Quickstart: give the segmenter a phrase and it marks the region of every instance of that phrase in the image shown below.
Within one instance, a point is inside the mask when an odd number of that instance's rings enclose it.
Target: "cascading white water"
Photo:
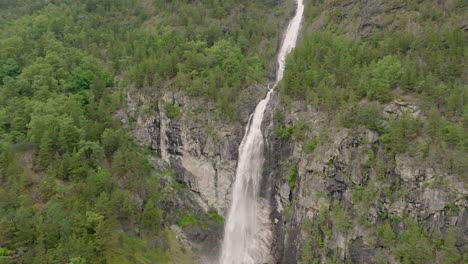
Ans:
[[[276,81],[273,87],[267,94],[265,98],[259,102],[249,120],[246,129],[244,137],[239,148],[239,157],[233,191],[232,201],[225,227],[224,238],[221,253],[220,264],[248,264],[271,263],[270,249],[271,245],[271,230],[269,227],[269,213],[268,202],[259,198],[260,185],[264,160],[263,150],[264,146],[264,140],[261,129],[265,109],[270,99],[272,91],[283,77],[286,55],[295,47],[304,9],[303,0],[297,0],[297,6],[295,15],[289,24],[278,57],[278,67],[276,75]]]

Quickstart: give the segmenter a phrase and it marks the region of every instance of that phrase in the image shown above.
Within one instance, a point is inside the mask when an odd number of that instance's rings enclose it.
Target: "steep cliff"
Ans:
[[[436,164],[424,163],[407,153],[396,155],[393,159],[385,150],[377,132],[364,128],[337,128],[328,122],[320,112],[293,107],[285,122],[292,124],[301,120],[311,126],[310,132],[305,133],[304,138],[319,138],[318,142],[313,151],[306,151],[307,145],[302,142],[285,146],[284,142],[273,141],[271,153],[278,152],[283,154],[274,154],[271,164],[294,164],[292,173],[294,182],[284,176],[288,174],[288,168],[280,170],[275,166],[271,166],[274,182],[271,201],[278,213],[271,217],[280,222],[277,232],[278,256],[282,263],[295,263],[319,258],[321,263],[327,259],[333,263],[349,262],[354,263],[399,263],[401,259],[396,259],[396,250],[390,249],[380,227],[390,223],[392,228],[387,231],[402,235],[413,221],[420,224],[431,234],[439,232],[455,232],[456,245],[461,252],[465,252],[467,228],[466,198],[467,192],[463,180],[448,172],[447,168]],[[432,256],[419,263],[436,263],[440,255],[429,248],[420,248],[412,243],[424,242],[426,238],[420,237],[402,246],[421,254]],[[403,102],[392,102],[388,106],[399,108]],[[326,136],[317,132],[327,130]]]
[[[448,111],[451,102],[432,99],[431,85],[449,85],[454,80],[466,81],[461,71],[452,75],[431,70],[432,54],[444,53],[453,47],[446,32],[453,32],[466,40],[466,20],[460,15],[467,6],[461,2],[413,1],[310,1],[306,12],[304,36],[311,34],[318,36],[300,43],[286,70],[286,78],[276,104],[271,106],[271,118],[265,129],[271,142],[269,149],[269,171],[264,174],[269,183],[271,204],[277,211],[270,217],[276,224],[276,255],[279,263],[461,263],[466,260],[468,227],[466,178],[468,174],[467,169],[466,140],[449,142],[450,127],[459,127],[461,138],[466,137],[466,117]],[[424,77],[413,77],[424,81],[407,82],[409,68],[403,68],[403,76],[386,90],[372,91],[379,83],[372,80],[378,65],[373,62],[356,66],[346,65],[354,45],[368,45],[363,51],[367,56],[386,59],[395,48],[395,56],[413,60],[418,76],[437,75],[435,79]],[[430,33],[440,37],[434,42],[441,46],[424,55],[423,47]],[[434,125],[433,116],[437,111],[446,122]],[[435,137],[431,131],[440,125],[442,139]],[[460,69],[464,59],[456,60],[454,68]],[[342,89],[357,89],[358,95]],[[446,62],[439,61],[440,66],[450,68]],[[436,103],[438,110],[431,109],[430,103]],[[301,60],[309,52],[316,55]],[[455,91],[446,90],[447,99]],[[335,51],[327,45],[337,45]],[[390,74],[391,78],[398,76],[395,72]],[[350,56],[360,56],[359,51]]]
[[[466,259],[468,226],[466,176],[466,152],[461,152],[459,159],[446,161],[443,151],[450,151],[451,147],[441,148],[424,132],[404,136],[408,142],[398,145],[388,139],[388,131],[399,122],[415,122],[417,127],[429,126],[430,112],[426,103],[411,88],[404,88],[401,80],[389,86],[391,94],[370,91],[352,107],[351,115],[347,117],[344,108],[334,113],[326,108],[334,108],[333,100],[325,107],[307,101],[312,95],[304,93],[292,97],[283,91],[292,88],[285,82],[268,107],[263,127],[266,140],[266,159],[261,196],[271,202],[272,212],[270,220],[274,234],[273,255],[278,263],[457,263]],[[167,91],[153,94],[134,92],[128,94],[118,117],[126,127],[131,128],[138,143],[159,154],[151,162],[160,171],[172,171],[176,177],[166,179],[183,187],[177,190],[178,197],[166,205],[192,215],[196,224],[187,226],[172,226],[181,240],[194,252],[199,264],[216,260],[222,235],[223,219],[229,205],[239,146],[247,119],[254,106],[265,94],[265,87],[252,85],[241,97],[236,107],[239,111],[238,122],[226,122],[219,117],[213,104],[202,99],[188,96],[181,91]],[[436,11],[432,12],[428,3],[413,1],[308,1],[303,36],[320,31],[328,32],[332,37],[342,37],[355,42],[365,42],[378,47],[368,52],[381,58],[394,45],[404,44],[387,43],[379,37],[389,33],[405,32],[420,37],[426,26],[420,21],[430,21],[433,27],[464,28],[463,19],[450,15],[467,6],[454,0],[444,4],[433,0]],[[343,125],[343,119],[369,115],[377,115],[378,122],[371,124]],[[340,73],[333,85],[340,86],[340,81],[348,82],[347,73]],[[463,115],[447,118],[448,122],[462,123]],[[207,226],[202,223],[211,218],[222,219]],[[181,220],[181,215],[175,215],[171,218],[174,223]],[[405,35],[394,35],[395,42]]]
[[[188,77],[185,88],[170,80],[164,88],[155,83],[150,87],[140,87],[137,82],[123,90],[122,106],[114,115],[124,127],[132,131],[133,138],[139,146],[154,154],[148,159],[159,174],[163,176],[162,183],[167,194],[160,203],[165,213],[164,217],[165,221],[177,235],[180,241],[191,251],[197,263],[216,263],[223,231],[223,223],[231,198],[231,190],[238,158],[238,148],[243,136],[245,125],[256,104],[267,92],[267,86],[257,84],[258,80],[273,79],[274,59],[269,54],[274,54],[280,40],[281,26],[268,31],[274,24],[285,25],[292,8],[292,2],[266,1],[261,3],[243,4],[228,12],[243,14],[238,16],[223,17],[224,35],[230,35],[231,28],[246,27],[245,22],[237,23],[235,19],[253,22],[260,16],[251,18],[247,17],[255,11],[250,5],[260,8],[264,6],[271,8],[262,10],[263,18],[269,21],[268,27],[250,28],[248,37],[255,38],[254,32],[263,32],[270,36],[260,38],[258,43],[249,44],[239,37],[243,52],[251,56],[250,62],[258,63],[258,56],[265,58],[268,54],[268,62],[256,70],[265,76],[251,76],[260,73],[250,72],[247,83],[233,82],[237,93],[230,91],[221,95],[220,93],[233,87],[226,87],[227,73],[221,73],[223,78],[219,78],[208,84],[206,73],[210,72],[204,68],[197,69],[197,63],[210,67],[216,66],[215,59],[208,56],[213,44],[197,47],[198,57],[192,62],[188,56],[184,55],[184,64],[180,63],[181,80]],[[200,78],[203,92],[196,92],[192,84],[198,82],[193,78]],[[231,51],[222,46],[216,56],[223,57]],[[232,67],[243,70],[250,66],[244,63]],[[216,91],[209,91],[209,85]],[[231,61],[221,66],[230,65]],[[182,72],[190,73],[183,76]],[[260,53],[254,49],[261,49]]]

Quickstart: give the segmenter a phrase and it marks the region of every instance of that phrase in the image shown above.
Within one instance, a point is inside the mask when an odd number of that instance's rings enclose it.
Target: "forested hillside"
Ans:
[[[235,120],[237,116],[236,102],[241,91],[253,83],[264,82],[269,63],[275,52],[276,43],[287,9],[272,1],[176,1],[90,0],[84,1],[17,0],[0,1],[0,263],[191,263],[190,253],[178,241],[168,226],[176,224],[183,228],[193,223],[192,214],[183,214],[170,206],[172,199],[183,191],[171,172],[159,172],[150,165],[148,158],[158,155],[150,148],[137,147],[130,132],[112,116],[120,106],[125,93],[132,90],[149,91],[177,90],[214,104],[218,115],[227,120]],[[204,227],[223,220],[215,212],[202,217]],[[174,105],[166,104],[175,118],[180,110]]]
[[[0,0],[0,263],[165,263],[217,263],[224,219],[228,210],[244,126],[275,76],[275,57],[296,2],[285,0]],[[467,178],[468,174],[468,95],[466,59],[468,37],[467,2],[463,0],[306,0],[300,36],[295,50],[288,57],[283,79],[273,93],[261,126],[265,143],[259,200],[272,211],[263,222],[271,232],[271,258],[281,264],[319,264],[351,263],[384,264],[466,263],[468,254]]]
[[[319,1],[310,1],[306,8],[302,39],[289,57],[280,91],[281,108],[275,112],[275,134],[279,140],[296,146],[285,174],[292,191],[291,207],[286,212],[288,225],[300,227],[301,246],[297,245],[297,262],[302,263],[462,263],[467,262],[466,182],[468,174],[468,93],[465,62],[467,47],[466,1]]]
[[[349,28],[340,28],[342,23],[352,23],[357,19],[358,9],[350,10],[357,13],[346,14],[346,22],[343,8],[338,7],[322,13],[323,21],[318,32],[306,34],[298,47],[289,58],[282,91],[286,103],[288,97],[303,100],[307,105],[325,111],[329,117],[335,116],[338,124],[347,127],[363,125],[379,133],[389,152],[398,153],[412,151],[416,154],[421,151],[426,162],[443,162],[460,176],[467,171],[468,133],[467,135],[468,114],[465,110],[468,98],[466,82],[466,69],[464,64],[467,40],[463,15],[466,10],[462,1],[454,1],[450,3],[423,3],[419,4],[415,1],[394,1],[384,4],[390,8],[405,9],[399,13],[383,15],[378,24],[368,26],[376,28],[370,36],[349,37]],[[384,128],[381,121],[381,106],[393,100],[403,100],[407,98],[418,103],[427,121],[424,125],[421,119],[403,115]],[[319,1],[309,4],[308,18],[312,19],[326,4]],[[426,136],[430,138],[430,142],[413,141],[419,136]]]

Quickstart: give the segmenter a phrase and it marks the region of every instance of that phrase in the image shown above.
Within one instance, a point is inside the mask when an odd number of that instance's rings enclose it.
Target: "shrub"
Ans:
[[[390,90],[400,78],[402,72],[402,68],[401,64],[399,60],[396,56],[386,56],[378,61],[371,64],[369,68],[370,68],[369,77],[367,84],[368,89],[367,94],[370,99],[374,99],[383,102],[389,102],[392,98],[392,94]]]
[[[165,109],[166,116],[173,120],[177,120],[181,118],[182,113],[180,109],[175,103],[176,102],[166,102],[164,106],[164,111]]]
[[[287,170],[285,178],[287,181],[291,189],[295,187],[296,185],[296,181],[298,176],[297,173],[297,165],[293,163],[288,163],[290,164],[286,164]]]
[[[277,126],[274,128],[274,132],[278,138],[278,139],[283,140],[285,141],[290,139],[293,134],[294,130],[294,128],[293,126],[285,127],[281,125],[282,126]]]
[[[418,136],[421,131],[422,125],[422,121],[418,119],[412,117],[406,114],[404,114],[397,119],[388,123],[387,128],[388,133],[384,134],[380,138],[381,141],[388,144],[387,149],[388,150],[395,153],[401,153],[406,151],[411,140]]]
[[[0,248],[0,257],[4,256],[8,256],[13,252],[11,251],[6,248]]]
[[[399,234],[396,245],[392,250],[395,255],[397,260],[401,263],[406,264],[420,264],[427,263],[432,257],[432,253],[434,250],[428,238],[427,233],[418,223],[411,219],[407,219],[404,221],[405,229],[403,232]]]
[[[214,209],[210,209],[207,215],[208,215],[208,217],[215,221],[219,224],[222,224],[224,221],[223,216],[219,215]]]
[[[316,148],[318,143],[318,139],[316,138],[315,138],[311,140],[305,143],[304,142],[303,148],[304,152],[309,153],[309,154],[313,152]]]
[[[177,225],[183,228],[191,227],[197,225],[197,221],[195,217],[192,212],[187,211],[185,212],[180,214],[179,220],[177,221]]]
[[[335,202],[332,206],[331,217],[332,215],[333,222],[336,228],[341,232],[345,232],[351,227],[351,223],[347,216],[345,215],[344,210],[338,203],[339,202]]]

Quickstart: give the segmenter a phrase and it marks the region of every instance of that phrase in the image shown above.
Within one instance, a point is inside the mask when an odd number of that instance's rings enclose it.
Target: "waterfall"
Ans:
[[[295,47],[304,9],[303,0],[297,0],[297,6],[295,15],[289,23],[278,57],[278,67],[276,75],[276,81],[273,87],[267,94],[265,98],[259,102],[251,116],[245,130],[245,134],[239,148],[239,157],[234,185],[232,193],[232,201],[226,222],[220,262],[222,264],[248,264],[269,263],[273,261],[270,253],[272,233],[270,226],[268,201],[260,199],[259,195],[264,159],[264,140],[261,128],[265,110],[273,91],[277,84],[283,77],[286,55]]]

